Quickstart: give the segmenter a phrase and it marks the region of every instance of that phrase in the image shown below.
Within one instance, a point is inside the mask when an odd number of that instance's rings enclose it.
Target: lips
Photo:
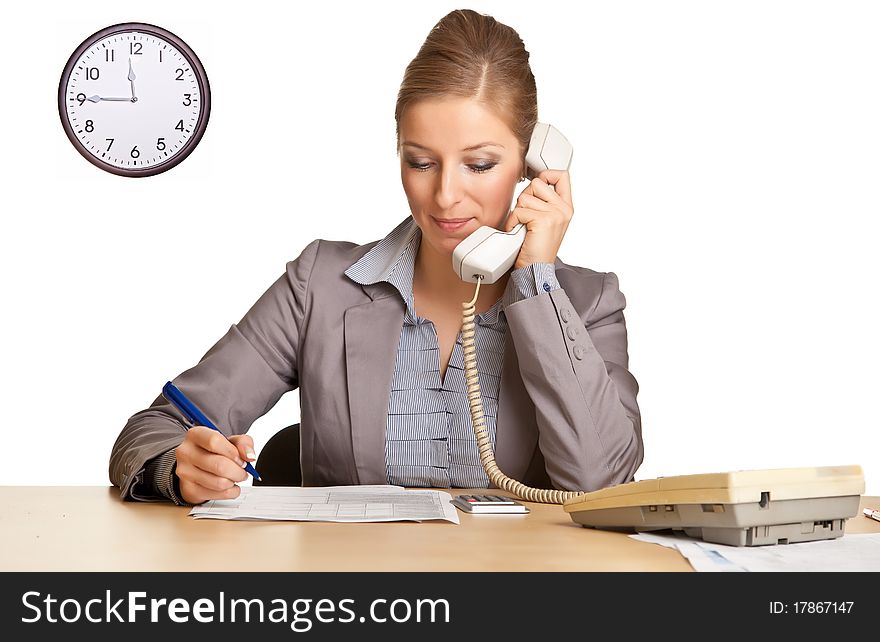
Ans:
[[[454,232],[464,227],[472,218],[458,219],[439,219],[432,217],[432,219],[438,228],[446,232]]]

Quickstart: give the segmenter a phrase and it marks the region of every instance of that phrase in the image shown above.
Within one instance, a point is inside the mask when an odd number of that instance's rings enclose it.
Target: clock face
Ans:
[[[163,172],[181,162],[196,146],[205,130],[210,112],[210,90],[204,69],[192,50],[176,36],[156,26],[137,23],[127,23],[102,30],[86,39],[68,60],[59,87],[59,113],[68,137],[80,153],[95,165],[112,173],[127,176],[147,176]]]

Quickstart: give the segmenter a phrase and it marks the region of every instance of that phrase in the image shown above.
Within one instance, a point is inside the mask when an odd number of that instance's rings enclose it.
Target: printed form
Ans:
[[[210,500],[193,508],[189,514],[196,519],[355,522],[417,521],[442,520],[460,524],[457,512],[450,502],[452,498],[448,492],[432,490],[408,490],[400,486],[386,485],[365,485],[359,486],[307,487],[286,487],[244,486],[238,498],[229,500]]]
[[[707,542],[689,537],[680,532],[670,534],[666,531],[661,533],[647,532],[629,535],[630,538],[677,549],[698,572],[749,572],[801,572],[812,571],[829,572],[880,571],[880,533],[869,533],[845,534],[839,538],[807,542],[750,547],[738,547]]]

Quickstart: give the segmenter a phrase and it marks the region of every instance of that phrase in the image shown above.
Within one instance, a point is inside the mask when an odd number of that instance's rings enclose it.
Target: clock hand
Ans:
[[[125,97],[102,97],[94,95],[87,98],[87,100],[96,103],[100,101],[123,101],[128,102],[132,99]]]
[[[135,86],[134,82],[136,78],[136,76],[133,70],[131,58],[129,60],[129,70],[128,79],[131,84],[131,101],[136,103],[137,99],[135,91]]]

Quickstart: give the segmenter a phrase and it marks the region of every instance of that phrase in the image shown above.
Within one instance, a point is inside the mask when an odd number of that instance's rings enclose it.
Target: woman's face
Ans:
[[[402,182],[412,214],[422,233],[422,241],[430,244],[438,253],[451,255],[458,243],[481,226],[502,227],[509,212],[514,189],[522,174],[522,160],[519,142],[505,122],[473,98],[450,98],[423,100],[406,107],[399,122],[401,172]],[[441,225],[448,220],[465,221],[462,225]]]

